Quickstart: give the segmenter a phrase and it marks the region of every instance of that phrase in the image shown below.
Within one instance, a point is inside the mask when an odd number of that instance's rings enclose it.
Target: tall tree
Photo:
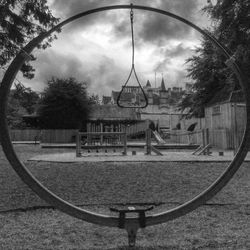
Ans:
[[[189,108],[189,115],[194,116],[200,117],[204,116],[204,107],[215,94],[222,89],[227,85],[233,85],[234,81],[232,81],[230,76],[232,75],[231,71],[225,64],[225,58],[221,53],[208,39],[204,38],[201,47],[196,49],[196,55],[188,59],[187,62],[189,66],[188,69],[188,76],[194,80],[192,91],[186,94],[179,105],[181,109]]]
[[[41,99],[40,106],[37,112],[40,117],[41,123],[41,127],[51,129],[80,129],[88,118],[89,114],[88,97],[87,98],[86,84],[78,82],[74,78],[62,79],[57,78],[53,78],[48,82],[48,86],[45,90],[43,94]]]
[[[18,99],[17,100],[14,96],[13,89],[10,94],[9,99],[7,110],[7,120],[9,128],[14,129],[20,129],[25,128],[26,125],[25,124],[23,121],[23,115],[27,115],[28,114],[25,108],[21,106],[21,105]]]
[[[35,1],[31,0],[0,0],[0,66],[2,67],[8,65],[10,62],[21,49],[28,42],[40,33],[44,32],[54,26],[59,20],[53,16],[47,4],[47,0],[39,0]],[[30,64],[26,62],[22,67],[21,71],[22,71],[24,76],[31,79],[34,75],[34,69]],[[45,49],[56,36],[51,36],[44,42],[38,47]],[[32,56],[33,60],[35,60],[34,56]]]
[[[211,5],[211,4],[203,9],[209,14],[212,19],[216,24],[215,32],[219,40],[229,48],[233,53],[236,60],[240,63],[242,68],[247,70],[246,73],[250,76],[249,70],[250,62],[250,6],[250,0],[218,0],[216,5]]]
[[[17,84],[15,84],[15,88],[16,89],[12,90],[13,98],[17,99],[22,107],[25,108],[28,114],[32,114],[35,110],[37,104],[39,100],[39,95],[34,91],[29,88],[25,87],[23,84],[19,83]]]
[[[39,100],[39,95],[35,92],[33,91],[29,88],[25,87],[20,83],[16,84],[15,83],[15,88],[11,89],[8,103],[7,112],[7,119],[9,127],[13,129],[18,128],[25,128],[26,126],[23,120],[23,116],[26,115],[34,113],[37,104]]]
[[[236,78],[231,70],[226,66],[224,56],[222,56],[218,48],[213,45],[208,39],[204,38],[200,48],[195,51],[198,54],[188,59],[189,64],[188,75],[194,80],[193,92],[186,95],[180,105],[181,109],[188,108],[191,115],[200,116],[204,115],[204,108],[207,103],[214,95],[218,91],[224,88],[238,89],[239,85]],[[249,0],[243,0],[239,1],[235,0],[218,0],[216,5],[208,4],[203,10],[208,13],[213,21],[214,27],[211,33],[230,50],[231,50],[234,57],[248,76],[250,77],[249,69],[250,65],[250,18],[249,14],[250,10],[250,4]]]

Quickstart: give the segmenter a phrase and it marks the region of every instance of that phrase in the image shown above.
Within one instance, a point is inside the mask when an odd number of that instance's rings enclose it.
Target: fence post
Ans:
[[[234,110],[233,108],[234,112],[234,124],[233,129],[234,141],[233,139],[234,143],[234,156],[237,152],[238,146],[239,146],[238,137],[237,120],[237,103],[234,103],[233,106]]]
[[[202,144],[204,148],[206,146],[206,142],[205,139],[206,141],[205,137],[206,139],[205,134],[205,130],[207,129],[202,129]]]
[[[124,137],[124,153],[123,151],[124,155],[127,155],[127,133],[126,128],[125,126]]]
[[[151,130],[149,127],[146,131],[146,155],[151,155]]]
[[[208,132],[208,128],[206,128],[204,132],[205,138],[205,144],[206,146],[209,142],[209,137],[208,139],[209,133]]]
[[[80,138],[81,138],[78,130],[76,133],[76,157],[80,157],[81,155],[81,145],[80,140],[81,142]]]
[[[206,128],[206,145],[210,144],[209,143],[209,128]],[[206,151],[207,151],[206,153],[208,156],[209,152],[209,146]]]

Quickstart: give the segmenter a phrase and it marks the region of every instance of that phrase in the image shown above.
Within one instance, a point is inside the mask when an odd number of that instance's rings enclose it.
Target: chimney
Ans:
[[[167,100],[169,96],[169,93],[165,90],[160,90],[160,105],[163,105],[167,104]]]
[[[153,105],[153,90],[152,89],[148,89],[147,93],[148,101],[148,105]]]

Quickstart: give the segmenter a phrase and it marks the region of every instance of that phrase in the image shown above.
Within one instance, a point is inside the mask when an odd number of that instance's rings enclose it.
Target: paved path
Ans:
[[[198,156],[196,155],[192,155],[191,152],[163,152],[164,156],[150,155],[146,155],[142,152],[137,152],[137,155],[134,155],[130,152],[125,156],[120,153],[106,154],[102,153],[96,154],[85,154],[80,157],[76,157],[76,155],[74,152],[64,153],[47,154],[43,155],[38,155],[28,160],[37,161],[60,162],[66,163],[79,162],[163,162],[168,161],[175,162],[179,161],[194,162],[230,162],[233,158],[233,151],[226,151],[223,156],[219,156],[219,152],[213,152],[211,156],[202,155]],[[250,161],[250,155],[249,153],[244,161]]]

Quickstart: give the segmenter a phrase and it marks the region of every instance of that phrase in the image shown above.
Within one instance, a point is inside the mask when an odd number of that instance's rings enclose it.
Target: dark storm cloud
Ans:
[[[62,0],[54,0],[52,4],[51,5],[51,9],[53,9],[57,17],[60,17],[60,21],[62,21],[81,12],[82,12],[98,7],[100,4],[100,2],[90,0],[84,1],[86,0],[72,0],[68,1]],[[100,15],[98,14],[92,14],[94,15],[89,15],[83,18],[77,19],[77,20],[70,23],[63,27],[63,30],[74,32],[78,29],[84,28],[85,27],[89,25],[92,25],[100,19]]]
[[[105,90],[103,94],[110,94],[111,90],[119,90],[121,87],[123,83],[123,79],[122,75],[126,76],[126,71],[118,67],[113,59],[106,56],[102,56],[97,67],[91,73],[93,78],[91,86],[91,89],[96,93],[100,93],[100,87]]]
[[[63,78],[74,77],[79,81],[85,83],[88,87],[88,91],[99,94],[110,94],[112,89],[119,89],[121,85],[121,72],[123,72],[123,69],[121,69],[116,65],[114,60],[106,56],[101,56],[98,61],[98,64],[93,65],[90,68],[86,61],[85,63],[78,58],[73,55],[64,55],[52,50],[49,52],[41,53],[39,56],[35,66],[36,70],[36,75],[34,81],[35,83],[41,86],[33,86],[37,89],[43,89],[47,82],[49,80],[53,77],[59,78]]]
[[[169,69],[169,64],[170,66],[172,65],[171,60],[173,60],[173,61],[177,58],[182,58],[183,62],[183,66],[184,65],[186,61],[184,60],[189,57],[190,57],[193,52],[193,49],[184,45],[185,44],[181,43],[175,46],[171,46],[164,48],[160,50],[160,53],[163,59],[156,64],[155,69],[156,72],[163,72]]]
[[[61,19],[61,21],[66,19],[79,13],[89,10],[104,6],[113,5],[119,3],[119,1],[111,0],[101,0],[103,1],[95,0],[72,0],[68,1],[62,0],[54,0],[52,4],[51,5],[51,9],[54,9],[56,13]],[[100,23],[101,22],[102,24],[108,22],[113,21],[115,17],[116,16],[114,12],[104,11],[96,13],[89,15],[88,15],[73,22],[65,26],[65,29],[69,29],[74,30],[86,27],[86,26],[90,26],[96,23]]]
[[[156,13],[145,11],[135,10],[135,19],[138,30],[134,31],[139,35],[137,35],[139,42],[150,42],[158,44],[168,38],[182,38],[188,35],[191,29],[190,27],[174,19]],[[128,17],[121,15],[116,11],[104,11],[85,17],[70,24],[66,27],[75,28],[83,28],[85,25],[90,26],[96,23],[100,23],[111,22],[114,26],[114,36],[121,37],[131,36],[130,35],[129,11],[128,13]],[[63,20],[71,16],[87,10],[103,6],[125,4],[129,4],[126,0],[101,0],[103,1],[95,0],[73,0],[69,1],[61,0],[54,0],[51,6],[61,18]],[[133,0],[134,4],[150,6],[172,12],[196,23],[196,17],[198,6],[197,0],[160,0],[156,1],[142,0]]]
[[[60,54],[56,52],[51,50],[49,53],[42,53],[39,57],[39,62],[38,60],[39,67],[37,67],[36,80],[40,82],[45,83],[52,77],[65,78],[70,77],[74,77],[81,81],[84,81],[84,77],[86,77],[86,76],[82,71],[82,63],[78,58],[71,56]]]
[[[161,44],[168,39],[182,39],[188,36],[192,30],[192,28],[181,22],[175,19],[154,13],[148,13],[145,17],[142,23],[142,28],[139,34],[141,38],[145,41],[151,42],[157,44]],[[182,0],[176,0],[174,1],[161,1],[158,8],[171,12],[187,19],[194,22],[196,21],[197,5],[197,0],[190,0],[186,1]]]
[[[37,76],[44,82],[52,76],[61,76],[65,77],[72,76],[81,81],[87,81],[90,85],[91,89],[98,93],[102,92],[106,93],[113,89],[119,89],[121,84],[121,77],[127,78],[126,71],[117,65],[111,58],[101,55],[96,62],[92,62],[92,68],[85,66],[81,59],[78,59],[72,56],[64,56],[58,49],[50,54],[45,54]],[[138,10],[135,10],[135,39],[137,47],[143,46],[147,46],[147,42],[151,45],[164,45],[162,52],[163,57],[161,61],[157,62],[153,70],[160,72],[166,73],[170,70],[171,58],[180,57],[187,54],[188,48],[181,44],[167,48],[172,39],[181,40],[185,43],[185,38],[192,34],[192,28],[176,20],[156,13]],[[126,42],[124,46],[131,46],[131,42],[129,38],[131,37],[129,14],[129,10],[123,10],[121,11],[116,10],[102,12],[90,15],[72,23],[66,27],[65,35],[72,40],[72,50],[77,49],[73,46],[76,43],[74,34],[80,34],[79,30],[85,27],[94,27],[99,24],[111,24],[113,27],[110,37],[110,43],[116,43],[117,40]],[[87,10],[103,6],[118,4],[129,4],[128,0],[72,0],[68,1],[64,0],[54,0],[50,6],[53,11],[55,16],[59,16],[62,20],[79,13]],[[196,23],[197,19],[196,15],[199,11],[200,6],[197,0],[133,0],[134,4],[150,6],[172,12],[189,20]],[[183,77],[177,71],[177,77]]]
[[[170,47],[167,47],[161,50],[161,54],[162,52],[165,56],[166,57],[172,58],[179,57],[184,57],[188,55],[189,56],[193,50],[192,48],[186,46],[182,43],[179,43],[178,45]]]
[[[114,5],[124,4],[128,5],[130,4],[128,1],[124,0],[73,0],[67,1],[65,0],[54,0],[51,5],[51,8],[55,10],[61,17],[69,17],[84,11],[100,7]],[[147,0],[134,0],[133,2],[134,4],[147,5],[154,5],[153,1]],[[109,12],[100,12],[104,15]]]
[[[85,11],[102,6],[107,4],[110,1],[105,0],[101,1],[87,0],[72,0],[68,1],[62,0],[54,0],[51,6],[52,9],[55,9],[58,14],[62,17],[69,17],[77,14],[81,12]]]
[[[177,70],[175,73],[175,83],[184,83],[187,79],[187,71],[183,70]]]

